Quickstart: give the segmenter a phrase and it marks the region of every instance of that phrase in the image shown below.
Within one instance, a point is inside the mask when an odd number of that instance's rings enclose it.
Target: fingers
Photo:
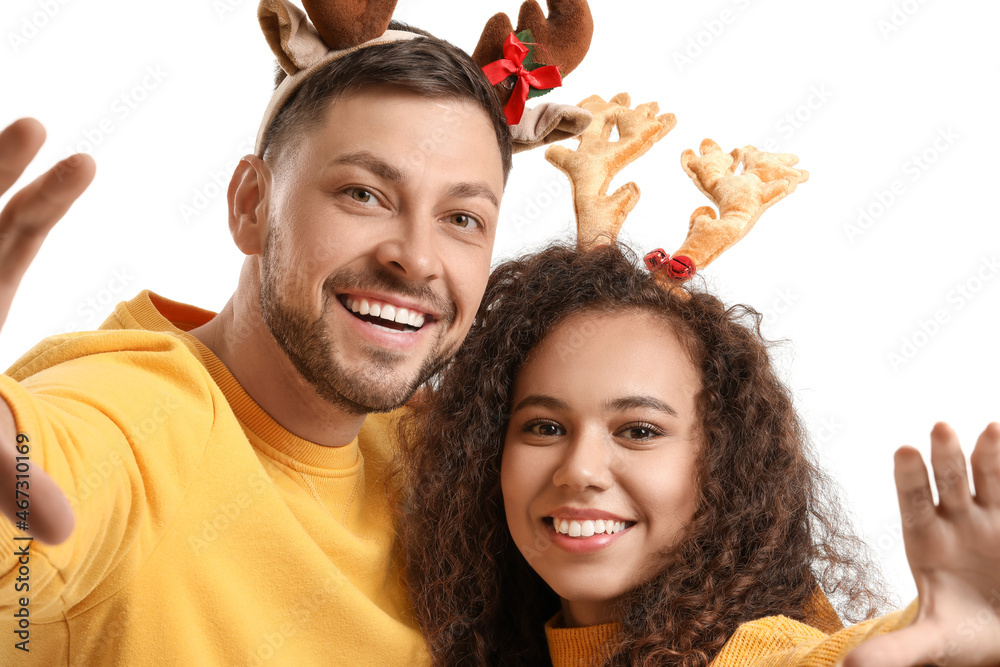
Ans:
[[[66,540],[72,532],[75,522],[73,511],[66,497],[52,478],[39,466],[32,462],[18,462],[16,451],[10,441],[0,442],[0,489],[4,490],[0,498],[0,512],[15,526],[26,516],[27,529],[22,531],[47,544],[57,544]],[[27,513],[18,516],[18,511]]]
[[[16,286],[47,232],[67,211],[93,179],[96,167],[91,156],[80,154],[65,158],[14,195],[0,213],[0,285]]]
[[[917,628],[910,627],[867,640],[849,654],[842,663],[842,667],[916,667],[933,662],[934,647],[931,636]]]
[[[955,513],[967,511],[971,506],[973,501],[968,479],[966,460],[957,437],[953,429],[942,421],[933,427],[931,434],[931,459],[941,508],[947,513]]]
[[[995,422],[988,425],[979,438],[970,459],[972,467],[977,502],[985,507],[1000,508],[1000,424]]]
[[[38,465],[29,463],[30,488],[30,510],[26,533],[47,544],[58,544],[64,542],[72,533],[75,522],[73,511],[66,497],[52,478]],[[10,498],[0,499],[0,511],[16,526],[19,520],[16,513],[18,508],[15,504],[15,490],[5,484],[4,488],[10,488]],[[12,473],[8,478],[15,479]]]
[[[45,131],[42,125],[36,120],[29,118],[25,118],[16,121],[0,132],[0,195],[7,191],[21,175],[43,144],[45,137]]]
[[[14,195],[0,214],[0,234],[47,232],[69,208],[92,181],[97,167],[89,155],[77,154],[64,159]]]
[[[904,531],[917,530],[931,522],[935,516],[935,508],[928,473],[920,453],[912,447],[901,447],[895,454],[894,460],[895,464],[894,476]]]

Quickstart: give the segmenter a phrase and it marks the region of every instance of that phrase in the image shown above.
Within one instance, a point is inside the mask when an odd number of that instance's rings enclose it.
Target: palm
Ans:
[[[953,430],[939,423],[932,433],[932,461],[939,498],[937,506],[933,501],[928,474],[919,453],[910,448],[901,448],[896,455],[896,482],[902,517],[906,554],[917,586],[920,603],[918,615],[908,628],[865,643],[844,662],[849,667],[873,665],[898,666],[933,664],[944,666],[1000,666],[1000,424],[993,423],[981,434],[971,458],[976,495],[971,492],[963,453]]]
[[[5,321],[18,285],[48,232],[92,181],[96,167],[89,156],[75,155],[63,161],[13,195],[0,212],[0,328]],[[31,465],[28,479],[17,477],[16,427],[13,415],[5,402],[0,399],[0,511],[13,521],[17,522],[18,501],[28,500],[30,509],[30,534],[45,542],[54,543],[66,540],[73,527],[73,515],[66,498],[48,475],[35,465]],[[38,151],[44,140],[44,129],[36,120],[22,119],[10,125],[0,135],[0,196],[12,187]]]

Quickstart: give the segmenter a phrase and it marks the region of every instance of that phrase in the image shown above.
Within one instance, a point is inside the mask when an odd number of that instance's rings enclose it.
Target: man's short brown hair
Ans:
[[[445,98],[469,100],[476,103],[486,114],[494,127],[502,159],[505,184],[512,164],[512,153],[510,133],[501,105],[482,71],[464,51],[421,30],[393,21],[389,27],[396,30],[406,30],[420,34],[422,38],[365,47],[329,63],[310,76],[285,104],[267,129],[262,145],[262,157],[275,156],[294,142],[294,136],[319,127],[330,104],[340,97],[373,85],[396,86],[430,98]],[[276,86],[284,79],[285,73],[278,67]]]

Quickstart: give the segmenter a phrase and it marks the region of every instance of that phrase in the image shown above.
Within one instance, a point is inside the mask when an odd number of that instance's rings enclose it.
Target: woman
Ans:
[[[712,295],[678,290],[666,293],[619,248],[611,246],[584,253],[560,246],[500,266],[493,274],[475,325],[436,389],[402,426],[412,494],[402,528],[415,609],[439,664],[561,664],[638,664],[733,665],[824,641],[827,662],[787,664],[832,664],[852,635],[850,629],[825,639],[842,626],[822,591],[831,595],[851,621],[876,614],[882,594],[855,538],[842,526],[822,475],[808,459],[804,433],[787,390],[775,376],[757,326],[760,316],[747,308],[727,309]],[[905,627],[918,609],[883,618],[876,633]],[[1000,427],[980,439],[1000,450]],[[994,613],[976,641],[994,629],[1000,629]],[[988,594],[989,578],[971,586]]]

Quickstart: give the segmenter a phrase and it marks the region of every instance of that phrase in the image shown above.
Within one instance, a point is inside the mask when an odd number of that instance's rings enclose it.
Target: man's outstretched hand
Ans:
[[[927,470],[919,453],[911,447],[900,448],[895,454],[895,478],[903,524],[903,533],[908,561],[918,589],[919,613],[910,627],[864,642],[844,660],[845,667],[905,667],[931,664],[943,667],[1000,666],[1000,424],[991,422],[980,436],[970,459],[976,495],[970,490],[965,458],[954,430],[940,422],[931,432],[931,460],[940,501],[934,504]]]
[[[63,160],[13,195],[0,212],[0,328],[5,321],[19,283],[47,234],[93,180],[96,167],[91,157],[79,153]],[[45,543],[58,543],[67,539],[73,529],[74,517],[68,501],[53,480],[38,465],[30,465],[29,477],[17,479],[17,456],[23,456],[16,447],[31,451],[30,443],[18,443],[13,415],[5,402],[0,398],[0,511],[16,525],[21,520],[16,513],[23,510],[27,497],[29,510],[28,533]],[[45,139],[44,127],[35,119],[20,119],[0,132],[0,196],[11,188],[37,153]]]

